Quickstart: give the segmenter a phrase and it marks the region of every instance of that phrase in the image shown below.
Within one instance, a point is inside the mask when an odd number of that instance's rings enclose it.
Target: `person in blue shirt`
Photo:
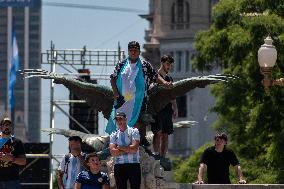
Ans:
[[[74,189],[108,189],[110,188],[109,179],[108,175],[106,173],[102,172],[101,171],[101,163],[99,158],[97,154],[95,153],[91,153],[87,155],[86,159],[87,165],[89,168],[89,170],[81,171],[78,175],[75,182]]]

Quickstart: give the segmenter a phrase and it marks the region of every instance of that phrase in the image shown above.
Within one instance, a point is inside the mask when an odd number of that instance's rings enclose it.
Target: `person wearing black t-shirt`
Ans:
[[[173,100],[169,103],[159,112],[157,114],[154,118],[155,118],[155,122],[151,124],[151,129],[154,135],[153,140],[154,158],[163,160],[165,158],[168,148],[168,135],[172,134],[174,130],[173,129],[173,123],[172,119],[178,117],[178,111],[177,106],[176,99],[171,99]],[[166,81],[172,83],[173,81],[172,77],[168,74],[174,63],[174,60],[172,56],[168,55],[163,55],[161,58],[160,63],[160,67],[158,70],[159,75]]]
[[[19,175],[19,167],[25,165],[26,163],[25,151],[22,143],[21,140],[20,140],[16,138],[11,135],[12,129],[12,123],[10,119],[6,117],[0,123],[0,132],[1,130],[0,139],[0,189],[5,189],[9,188],[18,189],[20,188]]]
[[[227,141],[227,136],[224,132],[220,134],[216,134],[215,137],[215,146],[210,147],[206,149],[203,153],[201,158],[198,176],[198,181],[195,182],[195,184],[203,184],[204,182],[204,173],[206,168],[207,168],[207,172],[208,184],[231,184],[229,177],[229,167],[230,165],[234,166],[236,173],[239,178],[239,183],[241,184],[245,184],[246,182],[243,176],[239,162],[234,152],[226,147]]]

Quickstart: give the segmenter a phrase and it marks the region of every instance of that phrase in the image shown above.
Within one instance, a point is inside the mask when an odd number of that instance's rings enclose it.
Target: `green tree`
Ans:
[[[213,110],[219,114],[219,117],[215,124],[215,128],[225,130],[229,133],[232,147],[245,161],[252,162],[261,169],[273,170],[272,180],[277,183],[284,183],[284,93],[284,88],[275,86],[270,88],[270,93],[266,94],[261,83],[262,77],[260,73],[257,57],[257,52],[260,46],[264,43],[263,39],[269,35],[273,38],[275,46],[278,52],[278,60],[273,72],[273,77],[281,77],[284,70],[284,4],[283,0],[221,0],[213,9],[213,22],[208,30],[197,33],[195,46],[198,53],[195,59],[195,66],[200,70],[209,70],[219,65],[225,74],[233,74],[240,78],[227,83],[215,85],[212,90],[212,92],[216,98],[216,103]]]

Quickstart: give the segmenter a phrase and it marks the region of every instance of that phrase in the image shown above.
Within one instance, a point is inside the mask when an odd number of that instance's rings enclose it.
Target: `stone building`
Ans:
[[[189,77],[212,74],[213,73],[202,73],[198,72],[192,68],[191,60],[195,54],[194,45],[194,38],[196,33],[201,30],[208,28],[211,22],[212,7],[218,0],[149,0],[149,14],[140,16],[149,21],[149,27],[145,32],[145,42],[144,46],[145,52],[142,54],[145,59],[149,59],[156,68],[158,68],[160,56],[164,54],[171,54],[175,60],[175,64],[171,74],[175,81]],[[196,89],[191,91],[187,94],[178,98],[177,100],[179,109],[179,118],[175,121],[191,120],[199,122],[190,128],[182,128],[176,129],[174,135],[171,136],[169,146],[169,153],[174,154],[185,156],[189,155],[193,149],[196,149],[208,141],[212,140],[214,133],[213,129],[210,127],[216,118],[215,114],[210,112],[210,108],[214,105],[214,99],[210,94],[210,88],[208,87],[202,89]]]

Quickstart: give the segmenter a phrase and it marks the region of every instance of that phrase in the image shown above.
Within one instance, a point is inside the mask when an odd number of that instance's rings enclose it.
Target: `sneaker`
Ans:
[[[161,157],[160,160],[160,164],[164,169],[166,171],[171,171],[172,167],[172,163],[171,163],[170,159],[163,157]]]
[[[140,145],[142,146],[149,147],[150,145],[150,144],[145,137],[142,138],[141,136],[141,140]]]
[[[154,154],[151,156],[153,156],[155,160],[160,160],[161,158],[162,157],[158,154]]]

